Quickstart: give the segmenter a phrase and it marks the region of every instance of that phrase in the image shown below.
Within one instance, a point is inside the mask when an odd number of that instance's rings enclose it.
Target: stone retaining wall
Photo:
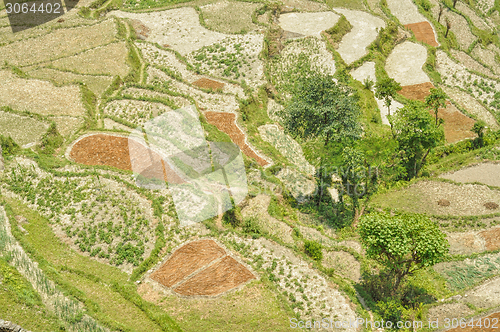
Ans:
[[[30,332],[11,322],[0,319],[0,332]]]

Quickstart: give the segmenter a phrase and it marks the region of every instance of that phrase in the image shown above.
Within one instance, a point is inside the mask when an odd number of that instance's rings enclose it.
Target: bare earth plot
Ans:
[[[291,13],[281,14],[279,18],[279,24],[284,30],[294,32],[302,35],[320,37],[320,32],[328,29],[334,26],[337,22],[340,16],[330,11],[325,12],[303,13]]]
[[[20,78],[8,71],[0,71],[0,104],[8,106],[16,110],[23,111],[28,111],[44,115],[61,115],[80,116],[82,117],[86,115],[86,111],[81,100],[80,87],[75,85],[70,86],[56,87],[50,82],[38,80],[29,80]]]
[[[129,71],[127,63],[128,50],[125,42],[118,42],[86,51],[74,56],[61,59],[52,62],[51,65],[58,69],[73,71],[82,74],[101,74],[113,76],[118,75],[122,78],[126,76]]]
[[[0,134],[6,137],[10,136],[18,145],[23,146],[39,142],[42,136],[47,130],[49,126],[47,123],[41,122],[31,118],[7,112],[0,112]]]
[[[488,251],[492,251],[500,249],[500,227],[494,227],[481,231],[457,232],[447,233],[447,238],[450,245],[450,254],[457,254],[468,255]]]
[[[491,68],[495,74],[500,75],[500,65],[496,59],[496,54],[500,54],[500,50],[494,45],[490,45],[485,49],[479,44],[473,48],[472,55],[479,59]]]
[[[174,96],[156,91],[153,91],[148,89],[144,89],[132,87],[122,89],[121,95],[127,98],[140,99],[145,97],[152,98],[160,98],[169,101],[173,102],[177,108],[187,107],[192,103],[188,99],[178,96]]]
[[[328,251],[323,248],[323,266],[329,268],[333,268],[335,272],[341,275],[346,278],[350,279],[355,282],[360,281],[361,275],[361,267],[359,262],[355,258],[352,254],[342,251]]]
[[[115,22],[111,19],[88,27],[81,27],[65,29],[59,29],[38,38],[27,39],[0,47],[0,59],[7,59],[10,64],[17,66],[24,66],[43,62],[57,58],[74,55],[82,51],[112,42],[115,38],[116,32]],[[31,54],[34,56],[26,56],[26,54]]]
[[[184,245],[173,253],[160,268],[153,273],[150,278],[171,289],[176,293],[185,296],[216,296],[234,288],[240,286],[253,279],[256,279],[252,272],[246,267],[232,257],[221,247],[213,240],[208,239],[191,242]]]
[[[401,23],[413,31],[417,40],[424,42],[432,46],[440,46],[437,42],[437,36],[434,28],[430,22],[421,14],[419,13],[416,5],[410,0],[388,0],[387,3],[392,14],[396,16]]]
[[[223,33],[238,33],[244,31],[250,31],[259,27],[252,22],[252,14],[261,5],[257,3],[250,3],[225,0],[205,5],[200,7],[203,14],[204,23],[211,29]]]
[[[205,112],[204,114],[206,118],[209,123],[214,125],[221,131],[229,135],[232,141],[239,146],[243,153],[249,157],[255,159],[261,166],[265,166],[270,164],[268,160],[267,160],[261,156],[248,144],[246,135],[236,123],[236,114],[227,112]]]
[[[159,12],[141,13],[133,13],[118,11],[111,11],[108,15],[139,20],[152,31],[146,39],[148,41],[157,43],[161,45],[167,45],[183,55],[185,55],[202,47],[218,42],[227,37],[227,35],[217,32],[211,31],[205,28],[200,24],[198,14],[194,8],[190,7],[183,7]]]
[[[403,86],[430,82],[429,78],[422,69],[423,66],[427,59],[427,50],[424,46],[408,41],[407,41],[397,45],[396,46],[386,60],[386,70],[389,76],[395,80]]]
[[[470,184],[457,185],[449,183],[436,181],[421,181],[406,188],[395,191],[379,196],[374,199],[375,204],[395,208],[411,212],[438,215],[466,216],[491,214],[496,211],[486,208],[484,205],[489,202],[500,204],[500,192],[497,190],[493,190],[484,185]],[[438,201],[445,199],[450,202],[450,206],[442,206],[438,205]]]
[[[345,9],[334,8],[334,10],[344,15],[353,27],[351,31],[344,36],[337,50],[346,63],[349,64],[359,59],[368,53],[367,48],[376,38],[378,34],[376,30],[385,27],[385,22],[381,19],[365,12]]]
[[[470,45],[477,39],[472,33],[470,29],[469,25],[466,19],[462,16],[448,10],[444,10],[441,18],[441,22],[445,22],[448,18],[452,25],[450,30],[454,33],[460,46],[463,50],[467,50]]]
[[[62,116],[56,116],[54,117],[50,117],[50,119],[54,121],[56,123],[56,127],[59,133],[64,136],[69,136],[73,134],[83,125],[84,121],[84,119],[78,117]]]
[[[457,171],[452,172],[441,175],[440,177],[452,180],[458,182],[462,183],[473,182],[477,182],[492,186],[500,187],[500,164],[490,163],[482,163],[476,165],[464,168]]]
[[[495,129],[500,128],[494,116],[486,109],[475,99],[465,92],[456,88],[451,88],[443,85],[443,91],[451,98],[463,108],[467,110],[471,114],[482,120],[487,124],[489,128]]]
[[[471,131],[475,121],[465,115],[455,106],[448,102],[446,108],[439,109],[438,113],[438,117],[444,120],[444,130],[445,138],[448,143],[452,143],[468,138],[473,138],[478,136]],[[431,110],[430,114],[434,114]]]
[[[475,11],[470,8],[466,3],[458,2],[456,4],[456,8],[461,12],[467,16],[477,28],[484,30],[489,30],[491,29],[489,25],[479,16],[477,15]]]

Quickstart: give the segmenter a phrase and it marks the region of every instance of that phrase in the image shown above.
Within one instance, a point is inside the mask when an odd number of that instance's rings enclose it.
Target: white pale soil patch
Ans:
[[[494,94],[500,90],[500,83],[496,80],[485,78],[470,72],[461,64],[457,63],[450,59],[446,53],[442,51],[436,51],[436,69],[441,75],[444,84],[453,87],[457,87],[466,91],[478,100],[482,101],[483,104],[493,106],[491,103],[495,101]]]
[[[418,11],[417,6],[410,0],[387,0],[387,4],[392,14],[397,17],[400,22],[404,25],[409,24],[423,22],[428,20]]]
[[[427,51],[426,47],[419,44],[408,41],[397,45],[388,57],[386,61],[386,70],[388,75],[403,86],[418,84],[431,81],[422,68],[427,59]]]
[[[478,0],[477,2],[477,6],[484,14],[488,14],[489,11],[493,8],[495,4],[495,0]]]
[[[296,165],[298,169],[308,175],[314,175],[315,169],[305,158],[301,146],[290,136],[284,133],[284,131],[274,124],[270,124],[261,126],[258,128],[261,138],[275,147],[283,156]]]
[[[8,112],[0,111],[0,134],[6,137],[10,136],[19,146],[31,146],[39,142],[49,127],[48,123],[42,122],[26,116],[22,116]]]
[[[480,120],[482,120],[486,123],[488,127],[495,130],[499,128],[499,126],[494,116],[482,105],[476,99],[472,97],[467,93],[457,88],[451,88],[446,86],[442,86],[444,92],[461,107],[467,110],[467,112],[475,116]],[[500,187],[500,181],[498,185]]]
[[[330,11],[324,12],[302,13],[297,12],[281,14],[279,18],[279,23],[283,30],[292,32],[307,36],[311,36],[320,37],[320,32],[328,29],[334,26],[337,22],[340,16]]]
[[[141,13],[132,13],[120,11],[111,11],[108,15],[139,20],[150,29],[151,33],[145,40],[157,43],[161,45],[168,45],[183,55],[185,55],[202,47],[218,42],[227,37],[228,35],[208,30],[200,24],[199,17],[195,9],[191,7],[182,7],[159,12]]]
[[[55,117],[50,117],[50,120],[52,120],[56,123],[56,127],[59,133],[64,136],[69,136],[73,134],[83,125],[84,121],[84,119],[80,117],[61,116],[57,116]]]
[[[108,118],[104,118],[103,122],[104,128],[104,129],[115,130],[121,130],[131,132],[135,129],[133,129],[131,128],[121,124]]]
[[[57,115],[86,116],[86,111],[81,99],[80,87],[76,85],[57,87],[50,82],[38,80],[31,80],[20,78],[9,71],[0,71],[0,104],[8,106],[16,110],[23,111],[27,111],[44,115]]]
[[[293,244],[294,241],[291,235],[293,229],[285,223],[269,215],[267,210],[271,199],[270,195],[260,194],[249,201],[247,206],[244,207],[241,212],[244,218],[255,218],[255,222],[259,224],[265,232],[275,236],[287,244]]]
[[[377,30],[381,28],[385,27],[385,22],[380,18],[365,12],[353,10],[334,8],[335,11],[343,14],[352,25],[353,27],[351,31],[345,35],[339,45],[337,51],[346,63],[350,64],[366,55],[368,52],[367,48],[376,38],[378,34]]]
[[[361,265],[355,258],[352,254],[342,251],[330,251],[323,249],[323,266],[334,270],[334,273],[336,273],[355,282],[360,281],[361,275]]]
[[[308,198],[314,194],[317,188],[316,184],[314,181],[307,177],[297,170],[289,167],[285,167],[276,175],[283,183],[288,191],[290,191],[293,197],[299,202],[305,202]]]
[[[289,249],[264,238],[256,239],[243,239],[229,233],[224,240],[246,245],[247,251],[245,255],[248,261],[255,265],[258,261],[262,262],[261,269],[270,271],[274,276],[277,290],[286,297],[290,304],[300,304],[293,307],[294,312],[299,314],[302,320],[317,319],[317,317],[330,317],[335,321],[354,321],[357,317],[354,306],[346,296],[338,290],[337,286],[333,284],[306,262],[299,258]],[[356,328],[350,326],[342,331],[355,332]]]
[[[314,228],[300,225],[298,227],[301,235],[306,239],[311,240],[317,241],[323,245],[328,246],[330,247],[339,244],[324,234],[323,234],[318,230]]]
[[[161,49],[150,43],[135,43],[141,51],[146,62],[172,71],[178,75],[184,80],[191,83],[203,78],[208,78],[214,81],[214,78],[197,74],[190,70],[188,70],[186,65],[177,58],[174,52]],[[231,83],[221,82],[224,83],[223,92],[231,93],[241,98],[245,97],[243,89],[239,86]]]
[[[148,84],[162,84],[167,81],[169,89],[175,92],[192,97],[196,102],[198,107],[203,111],[226,112],[234,112],[240,107],[234,95],[215,93],[207,93],[184,83],[178,81],[172,78],[160,70],[152,67],[148,67]]]
[[[281,121],[279,114],[283,111],[284,107],[280,104],[276,102],[272,99],[269,99],[267,105],[267,112],[269,117],[272,121],[279,122]]]
[[[468,17],[477,28],[484,30],[491,30],[490,26],[481,17],[477,15],[475,11],[470,8],[466,3],[461,2],[457,2],[456,5],[456,9],[457,9]]]
[[[446,173],[441,175],[440,177],[462,183],[468,183],[477,182],[492,186],[500,187],[500,164],[492,163],[483,163],[464,168],[457,171]]]
[[[351,76],[355,79],[363,83],[368,79],[376,83],[375,66],[375,62],[365,62],[362,66],[355,69],[351,72]],[[387,117],[389,111],[384,101],[375,97],[381,116],[383,124],[390,125],[389,121]],[[392,116],[396,113],[398,109],[402,108],[404,105],[392,99],[390,110]]]
[[[124,89],[121,93],[122,96],[127,97],[132,97],[132,99],[140,99],[144,97],[153,98],[161,98],[167,100],[169,100],[173,102],[177,108],[182,108],[190,105],[192,103],[188,99],[178,96],[173,96],[153,90],[137,88],[133,87],[129,87]]]

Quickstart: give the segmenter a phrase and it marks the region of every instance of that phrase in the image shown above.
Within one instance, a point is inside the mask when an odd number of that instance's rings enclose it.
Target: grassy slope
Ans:
[[[128,281],[128,275],[117,268],[102,264],[89,258],[78,254],[60,241],[54,234],[46,219],[16,200],[6,199],[12,209],[13,215],[23,215],[30,223],[24,227],[30,234],[26,235],[14,230],[18,228],[12,222],[12,215],[9,216],[13,225],[13,231],[23,247],[35,260],[39,262],[41,267],[49,277],[85,304],[94,316],[105,325],[126,331],[142,330],[142,327],[150,327],[149,331],[161,331],[161,325],[165,331],[180,331],[179,327],[160,309],[146,303],[139,298],[135,292],[135,286]],[[85,278],[79,278],[73,273],[61,273],[56,271],[69,268]],[[121,308],[119,312],[112,313],[117,307]]]

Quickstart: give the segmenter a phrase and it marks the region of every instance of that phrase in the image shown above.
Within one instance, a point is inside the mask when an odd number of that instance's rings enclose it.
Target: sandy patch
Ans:
[[[499,78],[499,76],[495,74],[492,70],[484,66],[478,62],[468,54],[462,51],[458,51],[454,49],[451,49],[451,53],[453,57],[457,59],[460,63],[470,70],[472,70],[494,78]],[[475,56],[477,56],[484,51],[478,51]],[[480,48],[480,46],[476,46],[476,48]],[[473,52],[474,54],[474,49]]]
[[[467,296],[464,301],[472,304],[479,308],[489,308],[494,307],[500,305],[500,278],[495,278],[478,287],[471,291],[467,292]]]
[[[477,182],[482,183],[487,185],[500,187],[500,164],[488,163],[483,163],[464,168],[454,172],[446,173],[440,176],[440,177],[452,180],[458,182],[462,183],[473,182]]]
[[[275,236],[287,244],[293,244],[294,241],[291,235],[293,229],[285,223],[269,215],[267,210],[271,199],[271,196],[260,194],[249,201],[247,206],[241,210],[243,218],[255,218],[255,220],[265,232]]]
[[[450,245],[449,252],[452,255],[460,254],[465,255],[470,255],[470,254],[483,252],[486,250],[485,241],[477,232],[467,232],[463,233],[447,233],[447,240]]]
[[[365,12],[352,10],[335,8],[336,11],[344,15],[353,27],[351,31],[344,36],[337,50],[346,63],[349,64],[359,59],[368,53],[367,48],[376,38],[378,34],[377,30],[381,28],[385,27],[385,22],[381,19]]]
[[[168,45],[183,55],[185,55],[200,48],[220,41],[227,36],[221,33],[208,30],[200,24],[198,14],[194,8],[190,7],[182,7],[180,8],[172,9],[159,12],[141,13],[132,13],[120,11],[111,11],[108,15],[139,20],[150,29],[151,33],[145,40],[164,45]]]
[[[442,86],[444,92],[461,107],[467,110],[471,114],[475,116],[479,119],[484,121],[490,128],[498,130],[499,126],[494,116],[486,109],[475,99],[465,92],[456,88],[451,88],[446,86]]]
[[[417,6],[410,0],[387,0],[388,6],[392,14],[398,18],[398,19],[403,25],[420,22],[427,21],[425,17],[419,13]]]
[[[152,98],[159,98],[168,101],[173,102],[177,108],[182,108],[190,105],[192,103],[188,99],[178,96],[174,96],[164,93],[147,89],[136,88],[134,87],[129,87],[122,90],[121,95],[128,99],[128,98],[135,99],[140,99],[145,97]]]
[[[363,65],[351,71],[351,76],[362,83],[367,79],[372,80],[370,81],[376,82],[375,67],[375,62],[365,62]]]
[[[280,15],[279,19],[279,23],[283,30],[298,33],[303,35],[320,37],[320,32],[328,29],[334,26],[337,22],[340,16],[330,11],[325,12],[303,13],[288,13]]]
[[[301,146],[290,136],[285,134],[283,130],[276,125],[265,125],[258,128],[261,138],[275,147],[283,156],[296,165],[299,170],[309,175],[314,175],[315,169],[305,158]]]
[[[75,85],[71,86],[57,87],[50,82],[38,80],[29,80],[20,78],[8,71],[0,71],[0,104],[5,105],[20,111],[27,111],[44,115],[61,115],[82,116],[86,116],[86,111],[81,100],[80,87]]]
[[[397,45],[388,57],[386,61],[386,70],[389,76],[398,82],[403,86],[423,83],[431,81],[422,69],[422,67],[427,59],[427,50],[424,46],[408,41],[405,42]]]
[[[341,251],[331,251],[323,250],[323,259],[322,263],[324,267],[330,268],[334,269],[334,272],[355,282],[359,281],[361,277],[360,264],[354,257],[354,256],[349,253]]]
[[[101,74],[124,77],[128,74],[129,70],[127,63],[128,50],[125,42],[117,42],[119,43],[114,43],[87,51],[74,56],[61,59],[52,62],[51,65],[58,69],[73,71],[83,74]]]

